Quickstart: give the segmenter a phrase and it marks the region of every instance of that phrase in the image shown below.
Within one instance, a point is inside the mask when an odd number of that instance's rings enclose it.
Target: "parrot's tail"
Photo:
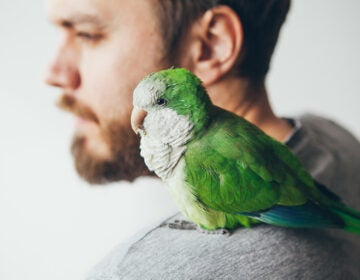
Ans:
[[[341,220],[341,228],[349,232],[360,235],[360,212],[351,208],[347,206],[341,202],[341,198],[327,188],[319,182],[315,181],[316,187],[324,196],[323,198],[327,200],[327,209],[337,217]]]
[[[348,207],[344,205],[339,206],[341,207],[335,209],[331,209],[331,211],[337,215],[342,219],[344,223],[344,227],[343,229],[349,232],[360,235],[360,212]]]

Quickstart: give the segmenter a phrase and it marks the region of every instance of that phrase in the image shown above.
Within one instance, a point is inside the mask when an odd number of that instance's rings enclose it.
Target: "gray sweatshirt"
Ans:
[[[249,229],[239,228],[229,236],[205,234],[194,230],[192,225],[180,213],[141,232],[130,241],[117,247],[89,273],[87,280],[145,279],[167,279],[171,280],[186,279],[207,280],[216,279],[360,279],[360,237],[337,230],[290,229],[266,225],[257,226]],[[342,197],[348,205],[360,210],[360,143],[348,131],[331,121],[312,115],[306,115],[293,122],[295,129],[286,143],[300,159],[310,173],[320,182]]]

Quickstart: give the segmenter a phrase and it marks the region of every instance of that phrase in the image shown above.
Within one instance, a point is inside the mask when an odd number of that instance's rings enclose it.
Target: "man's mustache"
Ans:
[[[80,103],[74,96],[66,94],[64,94],[57,100],[56,105],[61,109],[67,111],[76,115],[84,119],[92,121],[98,124],[99,124],[99,120],[96,115],[89,107],[84,104]]]

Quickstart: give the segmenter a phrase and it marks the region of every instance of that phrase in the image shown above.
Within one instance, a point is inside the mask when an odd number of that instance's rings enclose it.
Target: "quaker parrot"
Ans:
[[[149,169],[157,174],[166,184],[178,207],[187,218],[205,230],[232,229],[241,226],[247,227],[261,222],[279,226],[297,228],[339,228],[360,235],[360,212],[350,208],[341,202],[339,197],[311,177],[294,154],[283,144],[268,136],[255,126],[239,116],[213,105],[205,89],[197,77],[185,69],[168,69],[151,74],[143,79],[134,90],[133,101],[134,106],[131,117],[132,128],[140,135],[140,153]]]

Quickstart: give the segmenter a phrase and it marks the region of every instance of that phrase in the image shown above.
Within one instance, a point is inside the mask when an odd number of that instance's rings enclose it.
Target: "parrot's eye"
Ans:
[[[167,101],[165,99],[161,98],[159,98],[158,100],[157,98],[156,104],[159,105],[166,105]]]

